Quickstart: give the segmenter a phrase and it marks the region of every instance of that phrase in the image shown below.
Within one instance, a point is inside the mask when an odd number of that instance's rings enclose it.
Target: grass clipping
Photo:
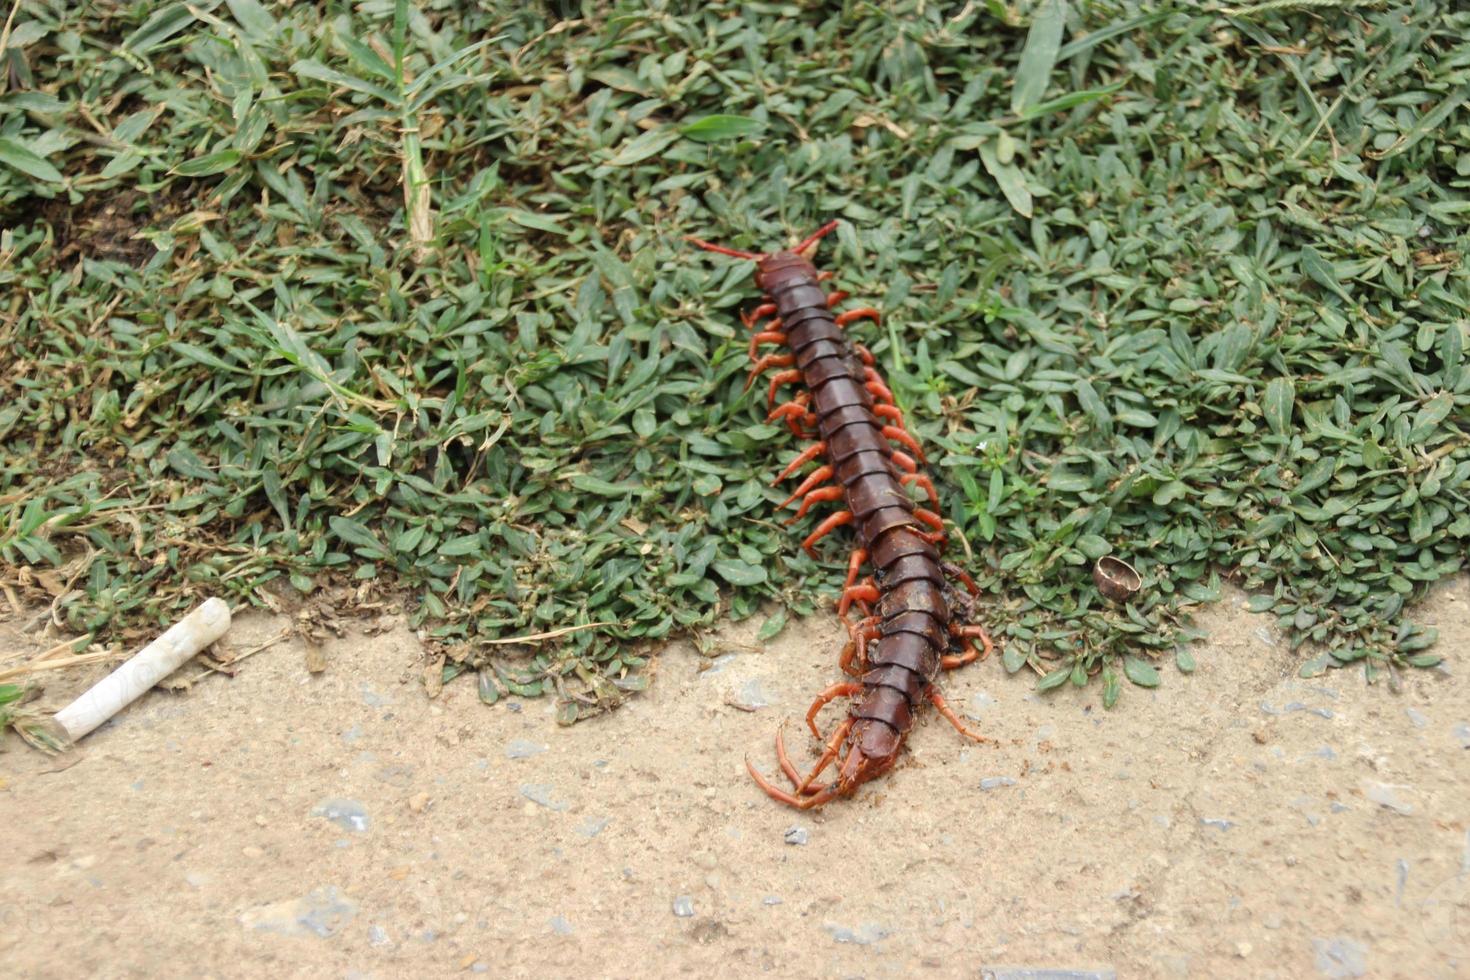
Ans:
[[[1407,605],[1463,566],[1470,537],[1470,375],[1467,370],[1470,16],[1450,4],[1254,7],[1235,16],[1150,4],[939,5],[915,2],[796,14],[715,2],[684,19],[625,0],[558,22],[537,5],[383,9],[233,2],[16,9],[0,72],[0,283],[15,300],[0,325],[11,366],[0,380],[0,579],[15,603],[44,599],[58,623],[113,639],[149,634],[206,594],[278,604],[295,591],[343,606],[399,595],[444,653],[436,680],[476,669],[482,696],[556,694],[564,722],[601,710],[646,683],[646,645],[776,601],[800,614],[834,592],[845,563],[839,541],[813,562],[780,526],[771,479],[796,449],[742,388],[750,266],[688,251],[685,232],[764,250],[837,216],[845,221],[819,259],[886,319],[862,332],[931,459],[957,553],[980,580],[1007,670],[1035,672],[1042,688],[1097,679],[1110,706],[1126,681],[1157,685],[1163,658],[1189,670],[1190,610],[1233,580],[1304,649],[1303,672],[1359,663],[1371,677],[1437,661],[1433,634],[1405,618]],[[1125,606],[1102,605],[1089,568],[1110,553],[1138,567],[1145,587]]]

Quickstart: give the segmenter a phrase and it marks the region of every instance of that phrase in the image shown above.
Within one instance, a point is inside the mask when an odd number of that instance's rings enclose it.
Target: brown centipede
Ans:
[[[759,255],[689,238],[700,248],[756,262],[755,281],[764,301],[743,320],[751,328],[749,385],[766,370],[777,367],[767,394],[771,420],[783,419],[794,434],[815,440],[782,470],[777,483],[817,463],[782,506],[801,500],[794,522],[819,501],[843,502],[843,509],[823,519],[802,544],[813,555],[816,542],[839,527],[852,526],[858,535],[837,609],[851,636],[839,660],[842,671],[858,679],[835,684],[817,696],[806,716],[809,729],[821,741],[815,718],[823,707],[837,698],[852,697],[849,714],[826,740],[820,759],[803,779],[789,758],[780,729],[775,740],[778,763],[794,788],[789,792],[773,784],[746,758],[751,777],[774,799],[802,809],[819,806],[886,772],[895,765],[919,704],[926,699],[963,734],[978,741],[945,702],[936,684],[938,673],[989,655],[993,644],[982,627],[965,622],[977,588],[969,574],[940,558],[945,536],[935,487],[919,466],[926,460],[867,349],[853,342],[844,328],[858,320],[880,318],[871,306],[834,314],[847,293],[827,291],[820,285],[831,273],[819,273],[807,256],[838,224],[833,220],[792,249]],[[777,391],[788,383],[802,386],[794,399],[775,407]],[[812,785],[825,769],[836,762],[837,777],[825,786]],[[907,490],[918,487],[933,509],[917,505]],[[763,344],[782,345],[783,353],[758,355]],[[855,604],[864,614],[855,624],[846,615]],[[864,564],[871,564],[873,574],[859,582]],[[950,579],[963,584],[968,596],[951,588]]]

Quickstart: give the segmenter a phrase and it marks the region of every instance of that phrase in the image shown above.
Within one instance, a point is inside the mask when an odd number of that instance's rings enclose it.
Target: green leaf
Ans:
[[[1072,664],[1068,664],[1054,669],[1041,678],[1035,686],[1035,691],[1044,692],[1059,687],[1067,682],[1072,672]]]
[[[1037,103],[1046,90],[1051,73],[1058,57],[1067,11],[1066,0],[1042,0],[1033,18],[1017,69],[1011,99],[1011,113],[1018,115],[1028,107]]]
[[[1025,217],[1031,217],[1033,212],[1033,198],[1022,171],[1013,164],[1001,164],[998,160],[994,141],[988,141],[980,145],[979,152],[983,165],[996,181],[1002,192],[1014,210]]]
[[[733,586],[751,586],[763,583],[767,580],[766,568],[735,559],[716,559],[710,563],[710,569]]]
[[[712,142],[746,137],[762,131],[765,127],[764,123],[755,119],[737,115],[716,114],[702,117],[681,125],[678,130],[683,137],[699,142]]]
[[[1136,685],[1148,688],[1153,688],[1159,686],[1160,678],[1155,666],[1136,656],[1129,655],[1124,657],[1124,671],[1128,679]]]
[[[231,170],[238,166],[242,158],[240,151],[235,149],[226,149],[186,161],[169,172],[185,177],[197,177],[210,176]]]
[[[677,128],[670,126],[644,132],[626,143],[607,163],[612,166],[627,166],[641,162],[661,153],[679,139],[681,134]]]
[[[787,610],[783,607],[765,620],[756,635],[757,642],[764,643],[776,637],[784,628],[787,622]]]
[[[1267,384],[1262,403],[1263,414],[1268,425],[1273,433],[1278,436],[1285,436],[1290,428],[1295,396],[1294,386],[1290,378],[1276,377]]]
[[[48,161],[14,139],[8,138],[0,138],[0,162],[34,179],[46,182],[58,183],[64,180],[63,175]]]

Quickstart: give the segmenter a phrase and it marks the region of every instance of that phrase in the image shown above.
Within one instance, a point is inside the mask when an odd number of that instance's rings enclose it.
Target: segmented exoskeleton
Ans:
[[[840,526],[853,525],[858,537],[837,611],[852,634],[839,665],[860,680],[835,684],[817,697],[807,715],[808,728],[820,740],[814,719],[823,706],[838,697],[853,696],[849,716],[835,729],[814,769],[803,779],[787,756],[781,732],[777,733],[777,760],[795,788],[790,793],[770,783],[747,758],[750,775],[772,798],[803,809],[818,806],[887,771],[895,764],[918,704],[927,699],[964,735],[975,739],[946,704],[935,683],[940,668],[954,668],[989,654],[992,644],[982,627],[966,624],[975,586],[969,575],[939,557],[944,535],[935,488],[918,469],[924,457],[875,367],[873,355],[850,339],[843,328],[857,319],[879,319],[877,311],[867,307],[833,314],[847,293],[827,293],[820,283],[831,276],[817,271],[805,254],[838,225],[834,220],[791,250],[756,255],[690,239],[701,248],[757,262],[755,280],[765,301],[744,320],[752,329],[750,382],[769,368],[781,369],[770,382],[771,420],[784,419],[794,433],[817,440],[782,471],[778,483],[813,462],[819,463],[785,503],[802,500],[794,521],[818,501],[843,501],[845,508],[823,520],[802,544],[810,554],[817,541]],[[790,402],[774,407],[777,390],[788,382],[803,388]],[[835,760],[837,778],[825,787],[811,784]],[[921,488],[934,510],[916,506],[906,487]],[[787,351],[757,357],[761,344],[782,344]],[[865,613],[859,623],[850,623],[846,614],[854,603]],[[971,596],[961,595],[948,585],[950,577],[964,584]],[[874,568],[871,578],[857,581],[865,563]]]

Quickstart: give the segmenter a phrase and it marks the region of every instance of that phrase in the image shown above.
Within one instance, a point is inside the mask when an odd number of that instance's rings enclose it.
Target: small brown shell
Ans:
[[[1139,592],[1142,586],[1142,579],[1138,571],[1126,562],[1112,556],[1105,556],[1096,563],[1093,570],[1094,581],[1100,593],[1108,600],[1120,603],[1126,602]]]

